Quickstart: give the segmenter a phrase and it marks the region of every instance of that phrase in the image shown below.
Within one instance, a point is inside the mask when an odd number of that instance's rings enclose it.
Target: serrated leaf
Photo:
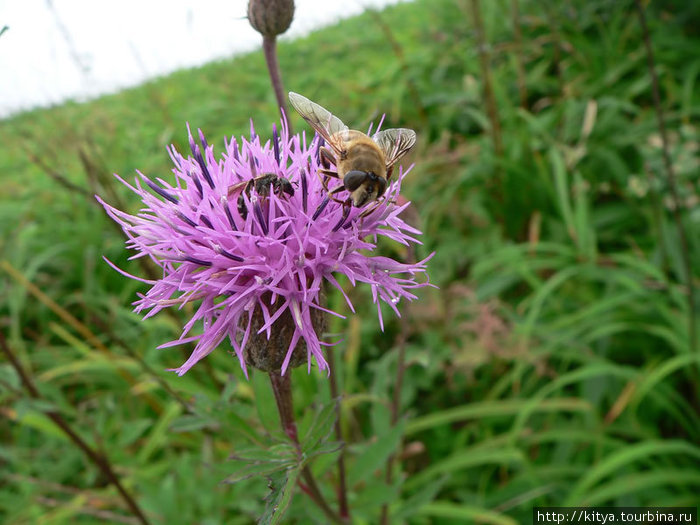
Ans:
[[[336,441],[330,441],[323,443],[316,447],[310,452],[305,455],[305,460],[308,462],[309,459],[320,456],[326,454],[331,454],[338,451],[342,449],[344,445],[344,443]]]
[[[238,449],[228,458],[239,461],[262,463],[267,462],[276,462],[296,460],[296,448],[291,444],[283,443],[270,446],[256,446],[246,447]]]
[[[302,441],[302,449],[305,454],[312,454],[317,446],[324,443],[327,440],[333,429],[333,426],[336,420],[336,403],[332,402],[323,407],[317,414],[316,417],[307,434]]]
[[[266,462],[264,463],[250,463],[241,465],[241,468],[237,470],[222,481],[225,483],[232,484],[249,478],[255,476],[270,476],[276,472],[289,469],[291,465],[287,462]]]
[[[269,486],[271,493],[265,498],[266,504],[265,510],[258,522],[261,525],[274,525],[280,523],[291,501],[294,487],[298,478],[300,471],[300,466],[292,469],[289,469],[282,473],[278,473],[271,476]]]

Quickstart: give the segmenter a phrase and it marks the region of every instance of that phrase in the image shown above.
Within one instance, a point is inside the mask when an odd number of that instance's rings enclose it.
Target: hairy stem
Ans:
[[[126,504],[141,524],[148,525],[149,522],[136,502],[122,484],[113,469],[107,457],[91,447],[74,431],[59,412],[52,410],[48,410],[44,412],[67,436],[99,469],[112,485],[114,485]],[[8,345],[4,335],[0,331],[0,346],[7,357],[11,365],[16,371],[22,383],[33,399],[43,399],[30,376],[24,369],[14,353]]]
[[[696,310],[692,266],[687,236],[680,212],[681,204],[678,192],[677,183],[671,159],[663,111],[661,103],[659,84],[655,68],[655,60],[644,9],[639,0],[635,0],[647,55],[648,67],[652,83],[652,94],[662,145],[662,150],[668,185],[674,205],[672,213],[678,232],[687,288],[688,313],[688,326],[691,353],[697,349],[697,335],[695,326]]]
[[[301,460],[301,448],[293,412],[293,403],[291,385],[291,372],[287,371],[286,375],[282,375],[277,372],[270,372],[269,375],[283,430],[296,447],[297,452]],[[346,522],[337,514],[333,511],[325,500],[308,466],[304,466],[302,470],[302,474],[305,484],[304,490],[332,523],[342,524]]]
[[[291,124],[289,120],[286,102],[285,91],[283,85],[277,57],[276,40],[276,36],[263,36],[263,48],[266,61],[271,82],[282,117],[286,122],[289,130],[289,134],[292,134]]]

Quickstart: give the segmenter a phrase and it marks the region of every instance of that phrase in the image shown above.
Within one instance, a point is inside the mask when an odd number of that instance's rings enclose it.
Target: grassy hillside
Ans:
[[[691,298],[699,305],[700,225],[698,120],[700,116],[698,6],[677,1],[646,7],[668,145],[659,128],[643,35],[634,2],[598,0],[560,2],[481,1],[476,24],[471,1],[420,0],[350,19],[278,48],[285,87],[314,99],[360,130],[386,112],[386,125],[416,128],[420,143],[407,161],[417,164],[402,186],[424,234],[419,257],[435,251],[429,272],[438,289],[423,289],[400,322],[387,312],[385,331],[380,331],[368,289],[348,289],[359,312],[328,327],[345,339],[337,356],[344,401],[341,408],[354,523],[378,523],[381,506],[390,501],[391,523],[529,523],[534,505],[695,505],[700,488],[700,348]],[[253,119],[258,133],[269,135],[278,116],[261,52],[174,74],[92,102],[31,111],[0,122],[0,329],[41,392],[42,400],[31,399],[8,361],[0,361],[0,461],[6,476],[0,490],[0,521],[11,523],[112,523],[129,515],[115,490],[46,414],[57,410],[88,443],[107,454],[123,481],[155,523],[254,523],[264,510],[267,481],[257,476],[231,485],[219,483],[235,468],[227,458],[248,443],[250,434],[275,434],[279,425],[266,378],[256,373],[246,382],[229,348],[220,348],[182,378],[163,370],[179,366],[188,350],[155,348],[176,337],[191,308],[142,321],[129,309],[143,285],[120,276],[102,261],[102,254],[137,276],[155,269],[128,259],[123,236],[92,197],[96,193],[122,209],[137,212],[140,202],[110,176],[115,172],[130,180],[135,168],[152,177],[172,177],[166,145],[187,150],[187,121],[221,151],[224,137],[246,134]],[[295,403],[302,427],[310,425],[313,409],[331,400],[327,376],[295,369]],[[388,424],[402,339],[407,362],[401,393],[401,440]],[[298,490],[284,522],[303,523],[325,519]],[[332,502],[335,452],[316,460],[313,468]],[[390,484],[380,468],[392,452],[398,455]],[[342,297],[330,296],[329,302],[342,310]],[[295,131],[309,129],[294,115]],[[667,149],[672,177],[663,157]]]

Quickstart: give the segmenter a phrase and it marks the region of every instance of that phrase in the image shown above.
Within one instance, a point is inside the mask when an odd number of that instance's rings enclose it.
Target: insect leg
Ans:
[[[377,200],[360,213],[358,216],[361,219],[367,216],[376,210],[382,203],[382,201],[378,200]]]
[[[393,173],[393,165],[387,168],[386,176],[387,182],[389,182]]]
[[[341,203],[345,205],[350,201],[351,202],[349,198],[348,199],[344,201],[339,199],[333,196],[345,190],[346,188],[342,185],[340,185],[330,190],[326,187],[327,192],[330,199],[336,202]]]
[[[336,161],[335,157],[329,149],[325,147],[321,147],[319,151],[319,159],[323,168],[329,169],[331,164],[335,165]]]
[[[319,169],[317,173],[324,189],[332,200],[339,203],[344,203],[344,201],[339,200],[333,196],[334,194],[344,190],[344,186],[342,184],[338,186],[332,190],[329,189],[326,178],[335,178],[339,179],[337,172],[331,170],[323,169]]]
[[[333,196],[345,190],[346,188],[342,185],[340,185],[331,190],[328,193],[329,197],[336,202],[341,203],[345,206],[352,202],[350,198],[349,198],[344,201],[338,199]]]

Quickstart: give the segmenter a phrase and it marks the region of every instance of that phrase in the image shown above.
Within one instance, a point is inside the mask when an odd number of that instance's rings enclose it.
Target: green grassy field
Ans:
[[[438,289],[421,289],[419,300],[404,309],[406,324],[387,311],[382,333],[367,288],[349,288],[358,314],[330,322],[329,331],[345,339],[337,349],[338,375],[344,396],[341,407],[353,523],[378,523],[382,505],[390,502],[390,523],[529,523],[535,505],[697,505],[700,492],[700,347],[692,297],[699,303],[700,233],[700,55],[700,6],[689,2],[654,3],[646,9],[668,145],[660,132],[641,25],[634,3],[602,0],[555,2],[480,2],[481,26],[475,23],[471,2],[419,0],[359,16],[278,48],[285,87],[314,99],[360,130],[386,112],[386,125],[415,128],[420,142],[408,159],[416,165],[402,185],[424,233],[418,257],[436,251],[428,270]],[[32,399],[4,354],[0,366],[0,520],[4,523],[135,523],[115,489],[48,415],[58,412],[89,445],[103,452],[153,523],[252,524],[264,511],[267,482],[261,475],[224,485],[237,466],[228,457],[250,444],[280,437],[278,417],[266,377],[255,373],[247,382],[229,348],[221,347],[181,378],[164,370],[181,365],[188,349],[155,347],[178,336],[189,308],[142,322],[129,306],[145,288],[110,269],[102,255],[137,276],[156,269],[128,259],[123,237],[92,195],[135,213],[141,203],[110,175],[116,172],[130,181],[135,169],[164,180],[172,176],[166,145],[187,150],[186,122],[204,132],[220,153],[224,138],[247,133],[251,118],[262,135],[279,119],[261,52],[174,74],[96,101],[28,112],[0,122],[0,329],[39,389],[42,399]],[[302,367],[293,372],[295,403],[302,429],[331,398],[326,374]],[[324,523],[324,516],[297,489],[283,523]],[[407,364],[400,394],[402,418],[395,429],[389,424],[400,342],[404,338]],[[337,451],[315,459],[313,469],[333,505]],[[384,464],[397,454],[391,483],[386,482]],[[342,298],[331,294],[330,305],[343,310]],[[295,131],[309,130],[295,114]],[[668,150],[673,179],[663,158]],[[386,253],[405,255],[387,244]]]

